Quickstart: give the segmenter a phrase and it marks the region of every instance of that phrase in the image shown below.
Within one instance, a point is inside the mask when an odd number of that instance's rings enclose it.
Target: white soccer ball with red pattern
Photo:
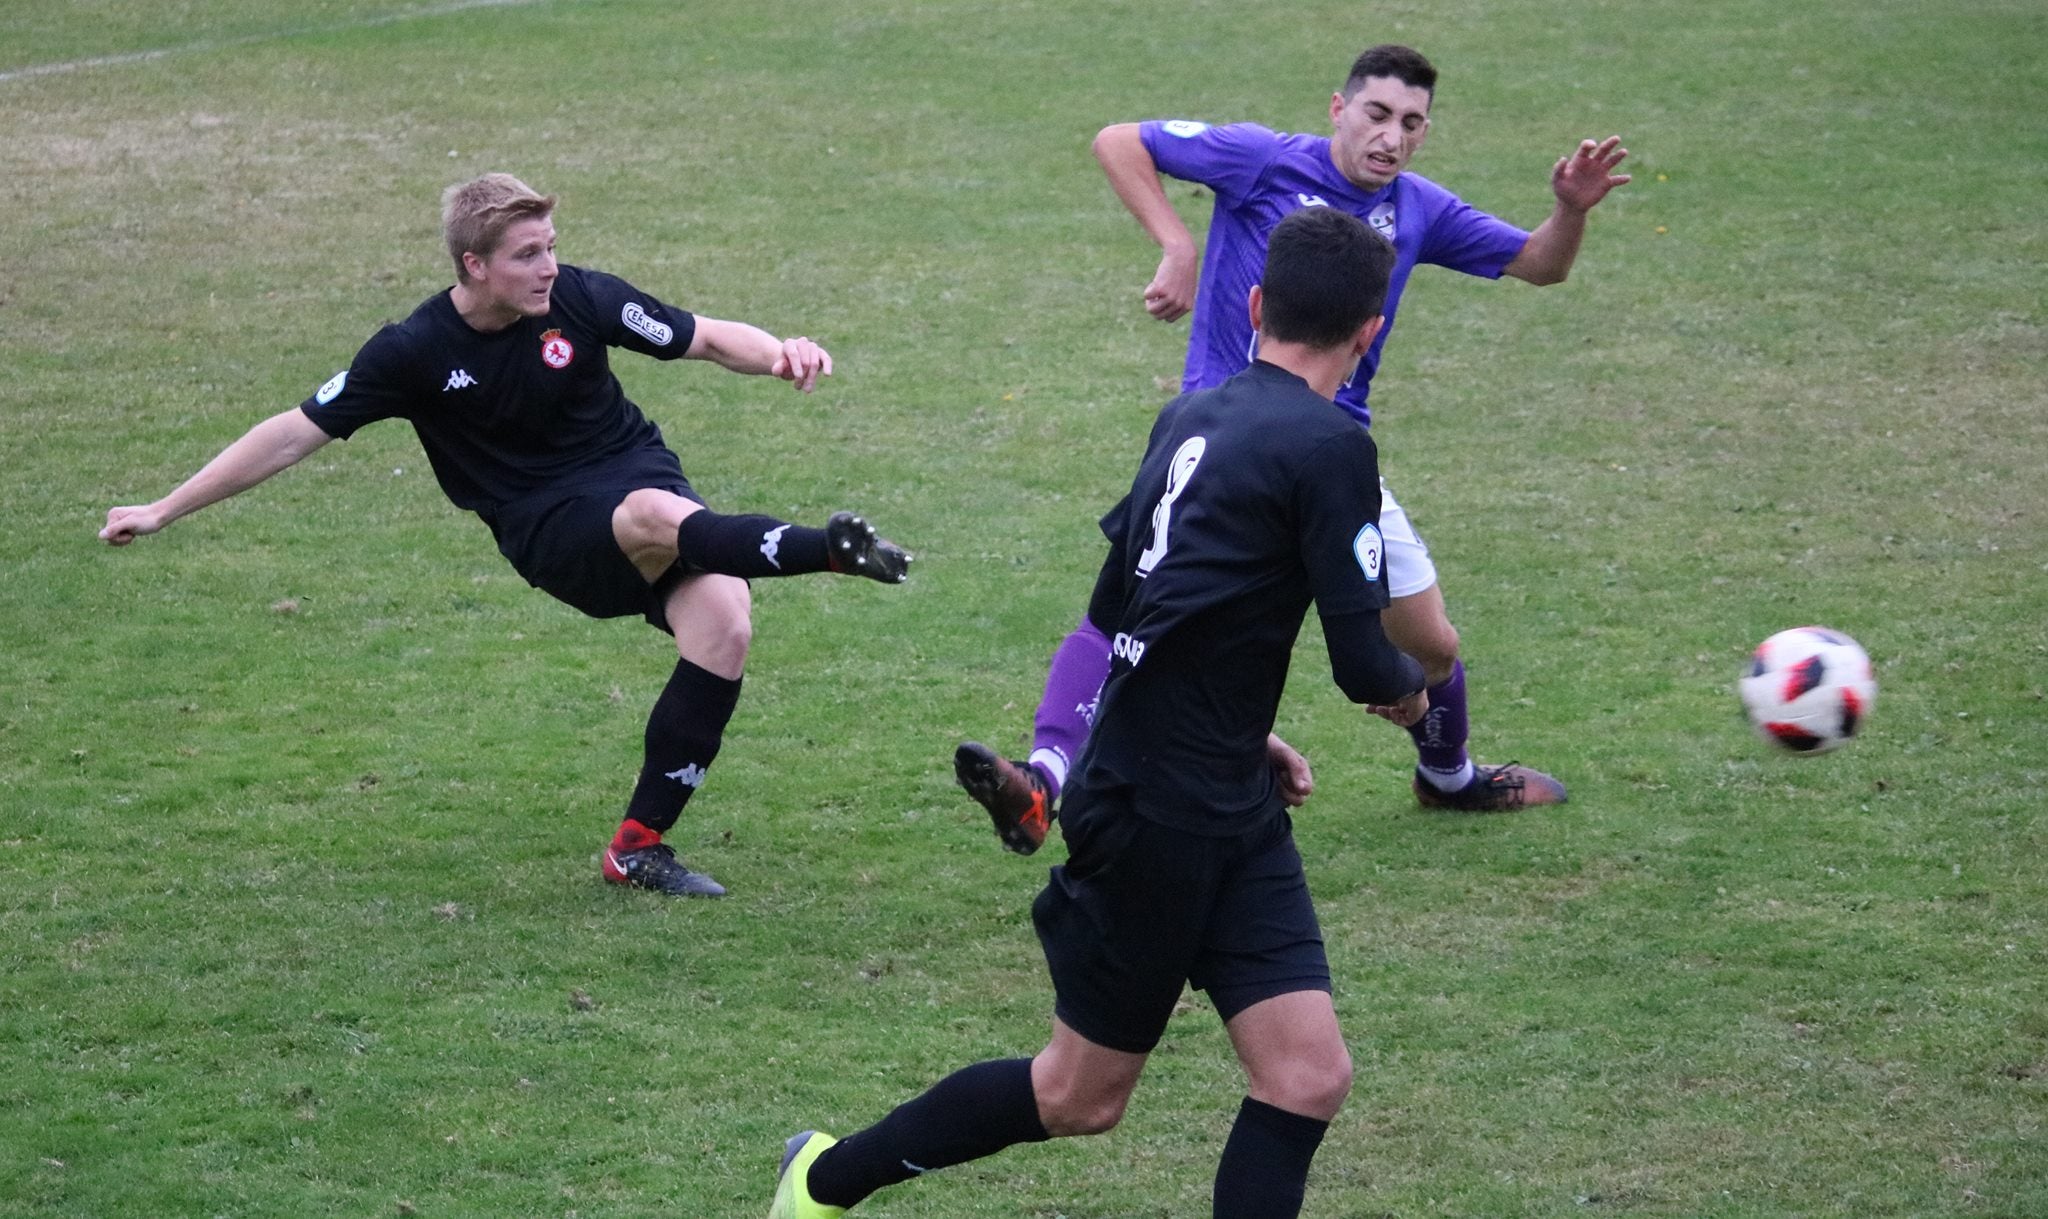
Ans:
[[[1786,630],[1768,637],[1755,651],[1746,674],[1739,683],[1740,697],[1750,720],[1765,740],[1792,752],[1809,753],[1834,749],[1857,733],[1874,704],[1876,687],[1869,657],[1851,637],[1834,630],[1810,626]]]

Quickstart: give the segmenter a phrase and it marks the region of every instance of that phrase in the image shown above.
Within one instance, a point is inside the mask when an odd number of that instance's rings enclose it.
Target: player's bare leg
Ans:
[[[1040,1122],[1052,1138],[1105,1133],[1120,1122],[1148,1059],[1148,1055],[1116,1050],[1089,1040],[1055,1016],[1053,1034],[1046,1047],[1031,1060],[1031,1080]]]
[[[1237,1013],[1226,1026],[1248,1077],[1248,1088],[1216,1171],[1213,1214],[1220,1217],[1295,1216],[1302,1207],[1310,1165],[1330,1122],[1339,1111],[1352,1085],[1352,1064],[1339,1029],[1329,992],[1307,989],[1267,998]]]

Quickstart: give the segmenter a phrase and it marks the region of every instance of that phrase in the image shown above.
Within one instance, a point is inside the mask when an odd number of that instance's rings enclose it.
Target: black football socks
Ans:
[[[1300,1213],[1310,1164],[1328,1128],[1328,1123],[1245,1097],[1219,1163],[1213,1193],[1213,1219],[1291,1219]]]
[[[718,676],[687,660],[680,660],[649,715],[645,732],[643,766],[628,807],[627,817],[659,835],[671,828],[704,778],[721,745],[723,732],[736,706],[743,682]]]
[[[847,1137],[825,1151],[810,1167],[806,1187],[812,1198],[825,1206],[851,1207],[877,1190],[929,1171],[985,1157],[1017,1143],[1045,1141],[1049,1136],[1040,1121],[1030,1076],[1031,1059],[985,1061],[956,1071],[916,1098],[898,1107],[874,1126]]]
[[[831,571],[826,530],[788,523],[765,515],[724,515],[702,508],[683,519],[677,531],[677,555],[683,564],[704,571],[752,579],[817,573]]]

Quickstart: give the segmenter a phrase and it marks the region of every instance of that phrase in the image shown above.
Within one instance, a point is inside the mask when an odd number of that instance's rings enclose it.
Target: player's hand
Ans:
[[[1582,140],[1575,153],[1557,160],[1551,176],[1552,189],[1560,203],[1581,212],[1587,211],[1600,202],[1611,189],[1631,181],[1631,176],[1612,172],[1628,154],[1626,149],[1619,147],[1620,138],[1618,134],[1596,144],[1592,139]]]
[[[1165,322],[1172,322],[1186,315],[1193,305],[1198,277],[1198,262],[1192,250],[1174,250],[1164,253],[1153,278],[1143,292],[1146,311],[1156,319]]]
[[[819,376],[832,374],[832,362],[828,353],[820,346],[805,336],[783,340],[781,348],[771,367],[771,375],[792,382],[794,388],[802,392],[812,392]]]
[[[1273,769],[1281,798],[1290,807],[1301,807],[1313,791],[1313,777],[1306,758],[1276,735],[1269,733],[1267,741],[1267,757]]]
[[[1428,712],[1429,704],[1426,688],[1417,692],[1395,704],[1389,705],[1370,705],[1365,709],[1371,713],[1405,728],[1419,721]]]
[[[114,546],[125,546],[138,537],[154,533],[160,530],[164,523],[153,507],[145,506],[118,506],[109,510],[106,525],[97,533],[100,539]]]

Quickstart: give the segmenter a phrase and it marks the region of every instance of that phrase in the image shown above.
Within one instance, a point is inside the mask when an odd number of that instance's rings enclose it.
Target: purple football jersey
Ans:
[[[1384,308],[1386,324],[1352,377],[1338,392],[1337,405],[1369,425],[1368,392],[1409,274],[1421,262],[1476,275],[1496,279],[1527,243],[1528,232],[1472,207],[1444,188],[1414,173],[1403,173],[1382,189],[1368,193],[1347,180],[1332,163],[1328,137],[1280,133],[1249,123],[1216,126],[1185,120],[1142,122],[1140,137],[1158,169],[1169,176],[1209,186],[1216,196],[1193,313],[1183,390],[1216,386],[1251,363],[1255,340],[1247,310],[1248,291],[1261,279],[1269,235],[1285,215],[1306,206],[1335,206],[1367,222],[1394,245],[1397,255]]]

